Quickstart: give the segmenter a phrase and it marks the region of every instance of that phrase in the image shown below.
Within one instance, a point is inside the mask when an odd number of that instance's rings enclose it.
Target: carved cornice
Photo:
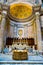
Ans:
[[[8,11],[9,6],[8,5],[2,4],[2,9],[6,11]]]
[[[3,10],[8,11],[9,6],[5,4],[1,4],[0,2],[0,10],[2,10],[1,13]]]
[[[40,12],[41,10],[41,5],[37,5],[33,6],[33,12],[35,13],[36,12]]]

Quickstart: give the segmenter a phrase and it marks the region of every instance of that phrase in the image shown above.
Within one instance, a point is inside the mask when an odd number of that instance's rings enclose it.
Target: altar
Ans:
[[[34,2],[34,4],[30,2],[22,0],[17,0],[19,1],[14,1],[7,3],[9,2],[4,3],[0,3],[0,22],[1,20],[0,25],[0,65],[43,65],[43,53],[42,55],[43,51],[43,44],[42,35],[41,35],[43,32],[41,29],[43,29],[42,24],[41,26],[42,23],[40,22],[43,22],[41,19],[42,14],[43,15],[42,11],[43,13],[42,7],[41,9],[41,4],[35,4]],[[9,0],[5,0],[7,1]],[[13,55],[12,53],[13,51]]]
[[[43,56],[41,55],[30,55],[28,56],[28,60],[22,60],[24,61],[20,60],[14,60],[12,59],[12,55],[10,54],[0,54],[0,65],[40,65],[38,64],[43,65]]]
[[[13,55],[12,56],[13,60],[27,60],[28,58],[28,54],[27,50],[13,50]]]

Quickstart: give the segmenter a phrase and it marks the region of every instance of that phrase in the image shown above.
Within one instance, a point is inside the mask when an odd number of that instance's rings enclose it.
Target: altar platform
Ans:
[[[28,56],[28,60],[13,60],[12,58],[12,54],[0,54],[0,65],[43,65],[43,56],[41,55],[30,55]]]

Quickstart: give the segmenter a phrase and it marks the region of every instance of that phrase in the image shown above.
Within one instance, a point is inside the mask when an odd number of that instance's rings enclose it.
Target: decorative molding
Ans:
[[[26,22],[23,24],[24,23],[20,24],[22,23],[18,24],[20,23],[16,24],[12,22],[10,22],[10,26],[19,28],[23,28],[28,27],[26,28],[33,26],[35,21],[35,17],[33,20],[26,23]],[[17,22],[16,21],[16,23],[17,23]]]
[[[40,12],[41,10],[41,5],[37,5],[33,6],[33,12]]]
[[[8,5],[2,4],[2,10],[4,10],[8,11],[9,6]]]

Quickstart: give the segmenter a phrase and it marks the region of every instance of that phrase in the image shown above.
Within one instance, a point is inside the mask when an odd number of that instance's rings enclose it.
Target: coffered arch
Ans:
[[[14,2],[16,3],[12,3],[9,5],[8,12],[9,10],[8,15],[11,20],[21,23],[19,22],[25,22],[29,21],[34,18],[33,9],[33,4],[25,2]]]

